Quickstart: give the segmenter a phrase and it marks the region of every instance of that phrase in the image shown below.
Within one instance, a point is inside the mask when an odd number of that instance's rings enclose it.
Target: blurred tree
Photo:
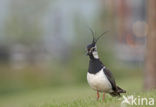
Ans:
[[[10,16],[6,19],[5,26],[5,30],[6,40],[10,43],[22,43],[30,45],[35,43],[39,41],[40,41],[43,31],[42,25],[43,26],[41,21],[44,15],[43,16],[45,9],[46,11],[49,2],[48,0],[42,1],[43,0],[38,0],[36,3],[36,0],[26,1],[28,0],[13,0],[15,1],[11,1],[10,6],[10,11],[8,16]]]
[[[145,75],[144,88],[147,90],[152,89],[156,89],[156,29],[155,31],[156,27],[156,19],[155,21],[156,17],[156,0],[148,0],[148,4],[147,6],[148,12],[147,10],[148,14],[148,25],[149,29],[147,39],[147,51],[146,64]]]

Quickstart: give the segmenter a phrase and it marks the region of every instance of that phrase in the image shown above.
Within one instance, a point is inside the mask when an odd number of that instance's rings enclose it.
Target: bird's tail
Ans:
[[[116,97],[114,96],[119,96],[120,97],[121,96],[120,93],[126,93],[126,90],[124,90],[118,86],[115,88],[117,88],[116,91],[110,93],[110,95]]]
[[[117,87],[117,92],[120,93],[126,93],[126,90],[123,89],[118,86]]]

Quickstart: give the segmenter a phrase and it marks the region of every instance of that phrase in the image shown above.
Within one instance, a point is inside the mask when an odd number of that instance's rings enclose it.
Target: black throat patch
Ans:
[[[89,67],[88,72],[92,74],[95,74],[101,70],[104,66],[100,60],[98,59],[92,59],[94,60],[90,60],[89,65]]]

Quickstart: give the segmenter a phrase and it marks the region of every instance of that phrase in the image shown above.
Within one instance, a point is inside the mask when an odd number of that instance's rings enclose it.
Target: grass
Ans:
[[[79,85],[77,86],[67,86],[55,88],[50,88],[34,90],[29,92],[17,93],[15,93],[11,95],[1,96],[0,99],[0,107],[121,107],[120,103],[121,103],[122,98],[112,97],[111,96],[107,94],[105,98],[105,102],[100,99],[99,101],[96,101],[96,92],[91,89],[88,85]],[[143,97],[151,97],[155,99],[156,99],[156,91],[152,90],[154,91],[146,92],[142,91],[142,78],[140,77],[135,77],[131,78],[127,78],[126,80],[123,80],[117,81],[121,87],[127,90],[127,93],[123,95],[133,95]],[[143,107],[145,106],[140,106]]]

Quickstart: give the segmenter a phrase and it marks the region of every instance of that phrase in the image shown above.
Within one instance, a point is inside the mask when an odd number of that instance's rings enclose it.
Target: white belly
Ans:
[[[93,88],[95,90],[107,92],[112,92],[112,88],[111,84],[107,78],[103,71],[103,68],[102,70],[95,74],[92,74],[88,72],[87,75],[87,80],[91,88]]]

